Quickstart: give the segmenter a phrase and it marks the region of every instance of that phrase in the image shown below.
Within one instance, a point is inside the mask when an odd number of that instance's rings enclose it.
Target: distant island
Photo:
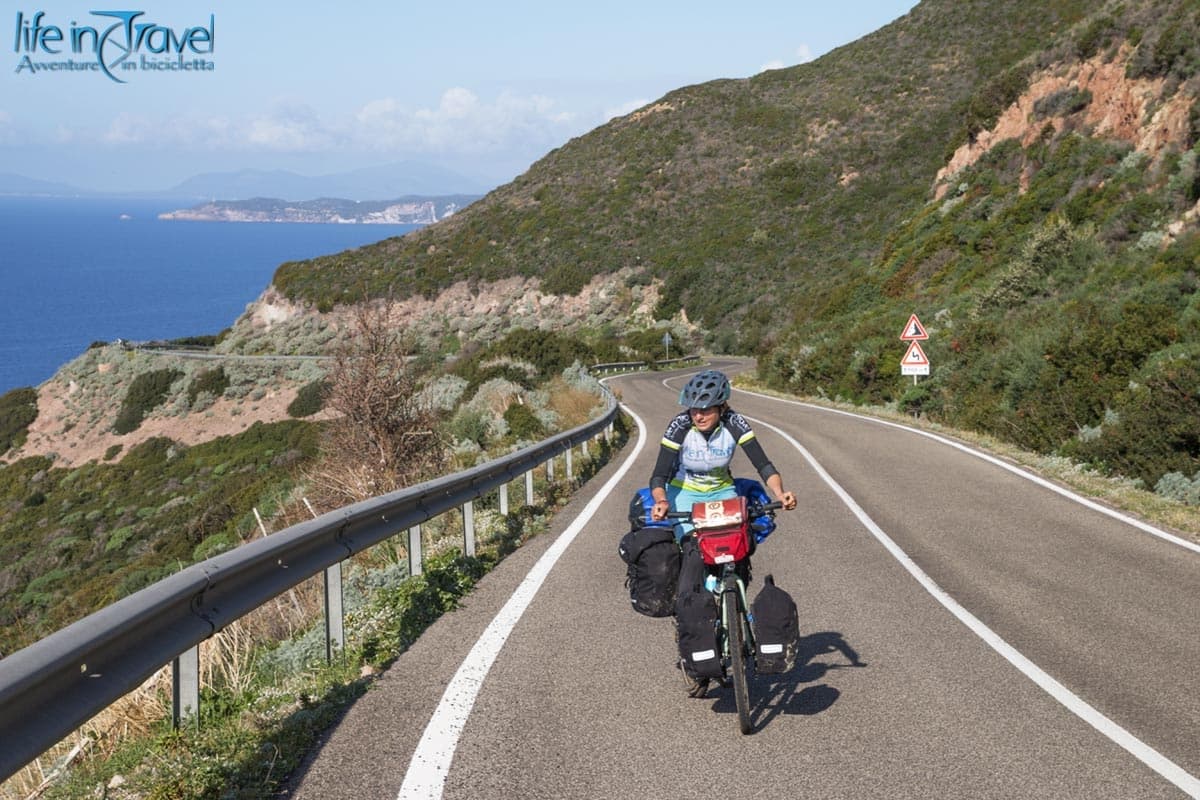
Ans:
[[[332,224],[431,224],[454,214],[478,198],[474,195],[450,195],[436,197],[410,196],[384,201],[358,201],[336,198],[325,198],[294,202],[273,198],[254,198],[245,200],[213,201],[188,208],[158,214],[159,219],[189,221],[321,223]]]

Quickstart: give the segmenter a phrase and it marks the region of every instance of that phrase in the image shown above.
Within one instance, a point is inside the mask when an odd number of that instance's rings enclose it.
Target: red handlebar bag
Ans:
[[[749,555],[751,550],[749,538],[747,534],[748,525],[747,500],[741,496],[729,499],[694,503],[692,510],[692,522],[695,528],[695,536],[705,564],[714,565],[741,561]]]

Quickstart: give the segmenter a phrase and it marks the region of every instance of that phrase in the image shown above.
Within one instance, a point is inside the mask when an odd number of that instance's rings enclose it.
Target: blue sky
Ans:
[[[845,0],[841,3],[745,0],[741,3],[614,0],[583,4],[534,0],[444,3],[371,1],[337,4],[152,0],[120,5],[51,1],[0,9],[0,170],[97,189],[120,190],[161,189],[201,172],[259,168],[318,175],[397,161],[433,163],[493,185],[509,180],[550,149],[678,87],[719,78],[738,78],[807,61],[906,15],[916,0]],[[151,23],[149,49],[190,28],[205,28],[213,21],[211,54],[200,33],[184,59],[207,61],[213,69],[187,72],[134,70],[114,73],[127,80],[119,84],[98,71],[32,71],[21,64],[96,60],[94,53],[70,53],[70,27],[103,30],[119,20],[91,14],[103,8],[145,12],[135,23]],[[56,25],[68,41],[42,40],[61,53],[25,47],[35,13],[42,11],[41,29]],[[169,60],[142,47],[153,63]]]

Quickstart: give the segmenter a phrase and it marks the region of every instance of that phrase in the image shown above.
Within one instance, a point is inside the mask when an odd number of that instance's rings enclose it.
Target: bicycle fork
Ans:
[[[728,631],[732,625],[741,625],[743,633],[742,639],[746,653],[753,653],[757,652],[753,631],[753,621],[746,595],[745,585],[731,565],[725,565],[720,580],[713,589],[718,604],[721,628],[720,644],[724,663],[728,665],[731,659],[738,656],[730,652]],[[723,601],[727,593],[735,593],[736,601],[731,607]],[[743,613],[736,613],[739,608]],[[732,612],[734,619],[729,618]]]

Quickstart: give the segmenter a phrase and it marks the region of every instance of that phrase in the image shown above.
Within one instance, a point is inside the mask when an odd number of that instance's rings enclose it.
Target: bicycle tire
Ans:
[[[737,590],[726,590],[722,596],[722,617],[727,627],[726,633],[729,649],[731,679],[734,691],[739,727],[743,734],[749,734],[753,729],[750,702],[747,669],[747,656],[744,633],[745,617]]]

